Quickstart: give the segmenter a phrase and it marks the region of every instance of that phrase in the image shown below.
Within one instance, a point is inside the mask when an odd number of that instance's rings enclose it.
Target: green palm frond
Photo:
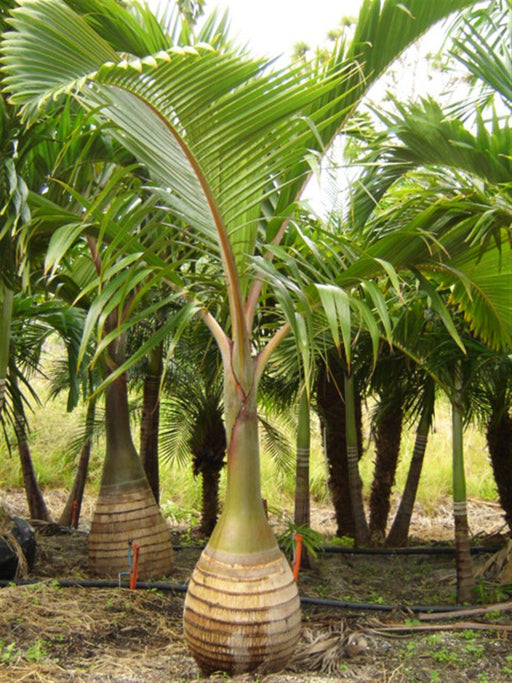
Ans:
[[[479,6],[466,15],[460,29],[460,34],[454,41],[454,55],[465,67],[481,86],[487,87],[490,92],[501,95],[503,101],[509,109],[512,108],[512,86],[510,76],[512,62],[511,39],[511,22],[512,8],[507,0],[493,0],[483,6]]]

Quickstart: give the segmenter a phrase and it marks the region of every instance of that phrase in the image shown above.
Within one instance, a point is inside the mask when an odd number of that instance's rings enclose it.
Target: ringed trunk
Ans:
[[[105,397],[106,431],[106,454],[99,494],[90,530],[88,554],[90,569],[97,574],[105,576],[115,576],[130,569],[128,558],[130,542],[139,546],[139,556],[138,575],[141,580],[165,576],[173,567],[173,549],[169,530],[161,514],[146,478],[142,464],[133,444],[130,429],[126,379],[124,375],[107,386]]]
[[[462,392],[462,369],[459,362],[456,368],[454,395],[452,402],[452,440],[453,462],[453,503],[455,538],[455,552],[457,583],[457,602],[461,603],[471,601],[474,584],[474,577],[471,557],[467,511],[466,485],[465,478],[463,450]]]
[[[189,647],[203,674],[222,671],[232,675],[262,669],[270,671],[280,669],[289,659],[299,638],[301,622],[300,602],[297,589],[289,564],[280,550],[266,517],[261,499],[257,416],[254,396],[238,402],[234,397],[236,390],[233,386],[226,389],[226,418],[228,438],[227,487],[224,510],[191,576],[184,605],[184,632]],[[236,417],[231,420],[230,407]]]

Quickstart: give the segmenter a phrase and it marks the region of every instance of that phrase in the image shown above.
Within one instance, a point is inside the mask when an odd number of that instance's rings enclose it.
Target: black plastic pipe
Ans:
[[[357,548],[346,546],[330,545],[326,545],[315,548],[319,552],[338,554],[375,555],[455,555],[455,548],[443,546],[423,546],[403,547]],[[470,549],[471,554],[495,553],[502,549],[502,546],[475,546]],[[185,549],[190,549],[199,550],[204,549],[205,545],[187,545],[173,544],[173,549],[177,551]]]
[[[327,598],[319,598],[311,596],[300,596],[301,604],[353,610],[391,612],[401,608],[416,613],[444,613],[455,612],[468,609],[472,605],[438,605],[424,606],[392,605],[343,601]],[[126,583],[119,584],[116,580],[49,579],[47,583],[61,587],[108,588],[116,588],[120,587],[129,589]],[[165,591],[166,592],[186,592],[188,584],[176,584],[161,582],[137,582],[136,589]],[[36,579],[14,581],[0,580],[0,587],[31,585],[46,582]]]

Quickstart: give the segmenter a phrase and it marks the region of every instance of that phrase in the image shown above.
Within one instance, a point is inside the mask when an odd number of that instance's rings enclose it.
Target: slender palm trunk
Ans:
[[[407,545],[410,524],[420,478],[431,424],[434,410],[435,395],[432,387],[424,405],[417,429],[413,453],[406,482],[401,500],[394,520],[386,540],[386,545],[398,547]]]
[[[348,472],[350,491],[350,498],[355,526],[355,546],[361,546],[368,545],[370,541],[370,535],[365,513],[362,492],[362,484],[358,468],[359,452],[357,433],[357,425],[355,403],[354,378],[350,375],[345,375],[345,401],[347,453]]]
[[[3,410],[5,399],[6,381],[9,358],[13,297],[13,291],[0,284],[0,415]]]
[[[511,531],[512,529],[512,418],[507,410],[503,410],[503,406],[495,405],[487,425],[486,434],[489,452],[500,502],[505,514],[505,519]]]
[[[370,497],[370,534],[373,543],[380,544],[385,541],[386,529],[389,514],[391,493],[395,480],[396,471],[398,463],[402,429],[403,411],[401,403],[397,403],[392,387],[389,394],[381,395],[381,400],[389,401],[389,410],[383,415],[376,428],[376,455],[375,468]]]
[[[208,673],[219,670],[232,674],[247,672],[259,667],[270,670],[281,667],[289,659],[299,637],[301,618],[299,597],[289,564],[277,545],[274,535],[267,521],[261,497],[257,414],[256,409],[256,387],[250,377],[246,383],[250,388],[246,395],[230,368],[225,368],[225,400],[226,430],[228,441],[227,486],[224,509],[212,535],[193,572],[185,599],[184,622],[185,635],[191,651],[203,672]]]
[[[76,527],[78,526],[90,459],[96,404],[96,399],[90,399],[87,406],[86,419],[86,432],[84,442],[81,451],[73,484],[64,508],[59,519],[59,524],[66,527],[70,527],[73,523]]]
[[[34,468],[26,430],[26,422],[25,417],[18,405],[18,400],[13,400],[13,408],[15,425],[15,430],[26,496],[30,517],[31,519],[49,522],[51,521],[43,496],[38,483]],[[13,372],[11,378],[14,392],[17,393],[18,386],[15,372]]]
[[[295,525],[309,527],[310,525],[310,501],[309,478],[310,448],[310,413],[309,398],[304,387],[300,393],[297,433],[296,458],[296,474],[295,495],[294,518]],[[306,549],[303,545],[301,561],[303,567],[310,567],[310,559]]]
[[[162,361],[163,351],[163,344],[161,343],[149,353],[147,374],[144,379],[142,413],[140,431],[140,455],[147,478],[157,503],[159,503],[160,486],[159,481],[158,442],[160,412],[159,407],[159,394],[163,365]]]
[[[462,603],[471,600],[474,583],[474,578],[471,558],[467,509],[466,488],[463,451],[462,389],[462,370],[459,362],[457,366],[454,387],[454,395],[452,405],[453,495],[455,538],[455,549],[457,580],[457,602]]]
[[[353,537],[355,532],[354,521],[350,500],[347,456],[346,449],[345,409],[343,401],[343,375],[336,373],[336,377],[330,376],[326,367],[321,367],[319,373],[316,385],[316,393],[318,409],[323,428],[323,444],[328,466],[328,484],[337,524],[337,536],[344,536]]]

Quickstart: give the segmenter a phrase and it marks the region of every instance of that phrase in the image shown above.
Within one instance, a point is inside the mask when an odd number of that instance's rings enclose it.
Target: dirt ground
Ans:
[[[284,671],[268,675],[256,673],[235,680],[271,683],[350,681],[373,683],[431,682],[460,683],[463,679],[483,683],[512,681],[512,590],[506,571],[512,568],[512,545],[505,532],[499,506],[471,501],[470,522],[475,543],[489,549],[474,555],[474,569],[478,573],[476,603],[460,612],[439,612],[443,605],[455,606],[455,573],[452,554],[447,553],[453,532],[448,502],[434,518],[426,519],[417,510],[412,530],[416,544],[443,549],[444,554],[359,554],[344,551],[319,553],[314,568],[300,571],[299,584],[300,595],[319,603],[303,602],[303,634],[294,656]],[[93,502],[87,500],[78,533],[54,533],[57,529],[38,527],[38,550],[35,568],[27,578],[38,583],[0,588],[0,681],[142,683],[203,681],[184,641],[182,627],[183,590],[201,549],[185,528],[170,527],[176,549],[174,572],[164,580],[180,590],[60,587],[54,579],[89,579],[86,554],[87,533]],[[313,526],[328,537],[333,531],[333,514],[327,507],[314,509]],[[26,514],[22,492],[0,492],[0,503],[7,503],[13,513]],[[62,503],[57,494],[48,506],[58,511]],[[328,606],[326,599],[342,601],[344,606]],[[275,517],[271,520],[277,532],[283,520]],[[220,674],[207,680],[225,681]],[[499,555],[490,549],[501,546]]]

